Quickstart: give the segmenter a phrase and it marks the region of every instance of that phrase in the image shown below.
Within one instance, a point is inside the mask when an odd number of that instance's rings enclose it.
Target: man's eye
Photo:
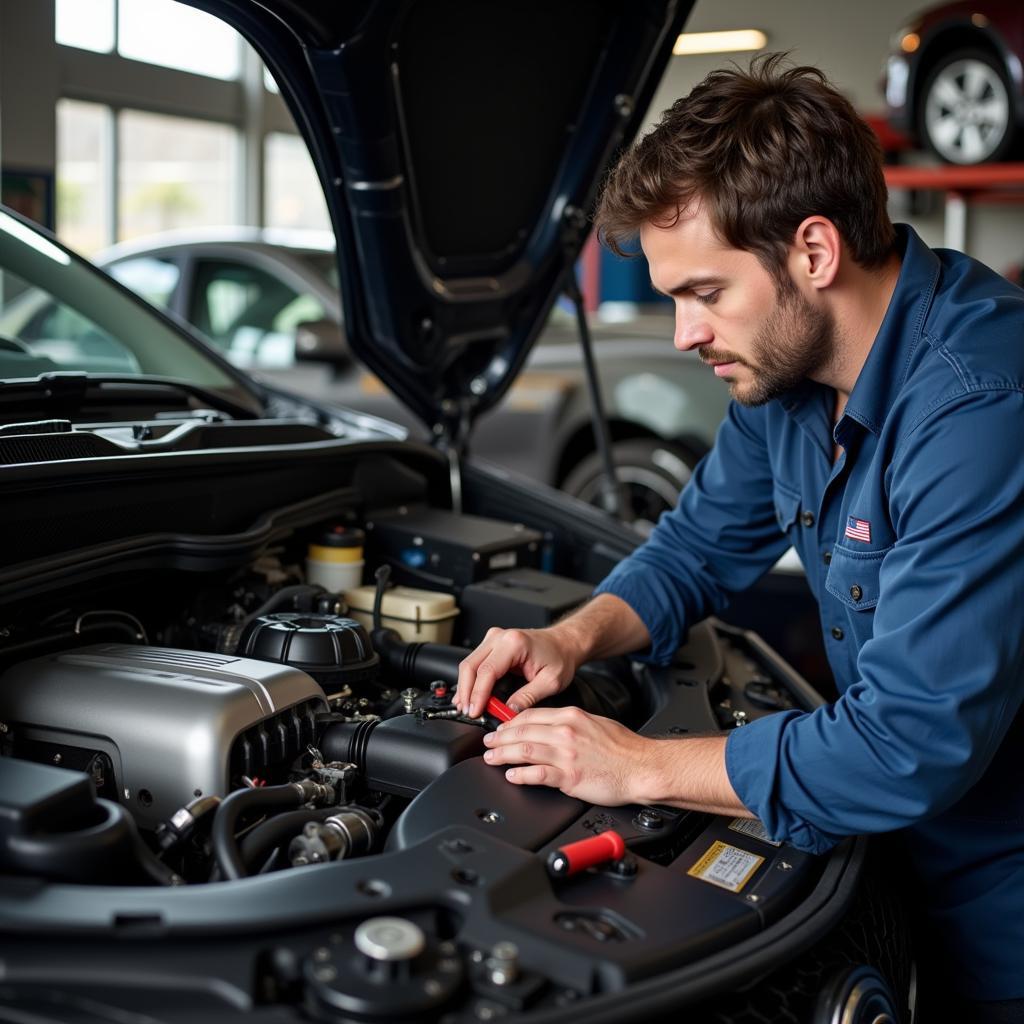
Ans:
[[[705,305],[710,305],[717,301],[720,289],[716,289],[704,294],[694,293],[696,300]]]

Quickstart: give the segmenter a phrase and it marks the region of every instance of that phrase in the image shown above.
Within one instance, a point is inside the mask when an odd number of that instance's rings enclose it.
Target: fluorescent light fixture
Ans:
[[[708,32],[681,33],[677,39],[673,49],[673,55],[687,55],[761,50],[767,45],[767,35],[760,30],[748,29]]]

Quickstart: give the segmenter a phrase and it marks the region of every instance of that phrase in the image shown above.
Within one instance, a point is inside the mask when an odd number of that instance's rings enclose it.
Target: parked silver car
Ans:
[[[428,428],[374,376],[354,362],[345,340],[333,236],[325,232],[225,228],[202,231],[172,232],[116,246],[97,256],[96,262],[131,289],[198,328],[234,364],[310,396],[342,404],[402,423],[416,437]],[[708,372],[692,354],[673,350],[670,318],[650,315],[635,323],[594,326],[594,347],[613,444],[613,455],[641,529],[672,505],[698,459],[709,449],[729,398],[725,388],[708,387]],[[528,362],[504,401],[474,426],[474,453],[598,505],[602,494],[601,463],[595,447],[578,338],[573,314],[556,307]]]

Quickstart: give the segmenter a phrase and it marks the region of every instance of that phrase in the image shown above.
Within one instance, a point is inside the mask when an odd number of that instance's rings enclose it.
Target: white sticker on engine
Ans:
[[[495,554],[489,559],[488,566],[491,569],[497,569],[514,568],[517,563],[517,551],[507,551]]]
[[[703,856],[688,870],[687,874],[733,892],[740,892],[760,865],[764,862],[765,858],[716,840]]]
[[[753,819],[737,818],[732,821],[728,827],[732,830],[744,835],[757,839],[775,847],[780,847],[783,843],[771,839],[760,819]]]

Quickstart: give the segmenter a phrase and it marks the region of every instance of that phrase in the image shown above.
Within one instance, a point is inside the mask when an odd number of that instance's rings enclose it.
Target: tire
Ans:
[[[1011,91],[1005,71],[996,57],[982,50],[962,50],[945,55],[930,71],[923,87],[918,105],[918,129],[920,137],[927,147],[942,160],[952,164],[971,165],[1003,159],[1011,152],[1016,140],[1016,120]]]
[[[813,1024],[898,1024],[900,1016],[896,1008],[896,1000],[888,983],[878,971],[872,967],[861,965],[844,968],[834,974],[820,995],[813,1019]]]
[[[612,443],[612,456],[620,482],[628,492],[635,528],[646,534],[652,529],[661,513],[674,507],[680,490],[688,483],[698,458],[680,446],[653,438],[635,438]],[[601,508],[604,487],[602,462],[598,453],[594,452],[586,456],[570,470],[562,484],[562,491]]]

